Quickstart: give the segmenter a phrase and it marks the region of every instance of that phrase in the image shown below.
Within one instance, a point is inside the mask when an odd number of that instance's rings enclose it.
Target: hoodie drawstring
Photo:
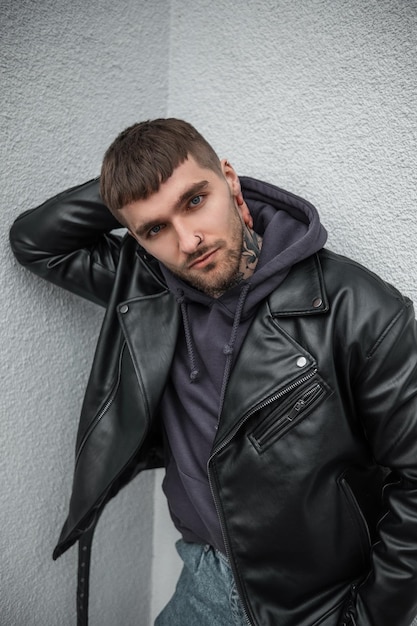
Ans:
[[[180,304],[182,316],[185,335],[187,350],[191,369],[189,377],[191,382],[193,382],[197,380],[199,376],[199,371],[197,367],[196,362],[192,338],[189,321],[188,314],[187,306],[185,300],[184,293],[182,290],[178,290],[178,294],[177,301]]]
[[[247,295],[250,289],[250,284],[246,283],[242,288],[236,308],[233,323],[232,329],[229,341],[224,347],[223,352],[227,356],[223,376],[219,408],[219,417],[222,410],[224,398],[228,381],[230,376],[235,342],[243,310]]]
[[[223,348],[223,352],[226,357],[225,369],[224,370],[220,395],[220,404],[219,415],[222,409],[224,397],[231,370],[234,350],[237,334],[243,311],[247,295],[250,289],[250,284],[248,283],[242,287],[235,311],[231,333],[229,341]],[[194,350],[193,341],[189,320],[187,305],[185,300],[184,291],[178,290],[177,302],[180,304],[183,322],[187,351],[190,363],[190,381],[193,382],[197,380],[199,376],[199,370],[196,363],[196,358]]]

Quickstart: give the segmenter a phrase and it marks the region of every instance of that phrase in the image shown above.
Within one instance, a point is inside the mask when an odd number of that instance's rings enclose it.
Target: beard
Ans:
[[[243,279],[241,268],[244,244],[243,237],[243,223],[236,212],[232,221],[230,238],[229,242],[220,238],[209,246],[203,246],[188,257],[186,263],[180,268],[171,268],[174,274],[200,291],[212,297],[217,298],[231,288],[240,283]],[[201,268],[188,267],[195,261],[217,248],[214,260]]]
[[[212,297],[217,298],[228,290],[242,281],[242,273],[240,270],[240,263],[242,255],[242,243],[238,249],[227,249],[223,246],[217,254],[221,254],[221,259],[208,263],[205,267],[198,270],[189,269],[175,272],[178,276],[200,291],[201,291]],[[203,252],[197,256],[202,256],[207,252]],[[220,242],[215,242],[217,247]]]

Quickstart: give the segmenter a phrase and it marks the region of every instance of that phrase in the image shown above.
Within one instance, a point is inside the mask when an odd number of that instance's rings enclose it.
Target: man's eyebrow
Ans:
[[[184,192],[180,195],[175,205],[176,210],[182,207],[185,202],[193,197],[203,190],[209,185],[209,181],[203,180],[193,184]]]
[[[174,207],[174,211],[178,210],[189,200],[205,189],[209,185],[209,181],[203,180],[193,184],[180,195],[176,201]],[[135,230],[136,234],[143,237],[153,227],[159,224],[160,220],[159,221],[157,217],[155,220],[151,220],[139,225]]]

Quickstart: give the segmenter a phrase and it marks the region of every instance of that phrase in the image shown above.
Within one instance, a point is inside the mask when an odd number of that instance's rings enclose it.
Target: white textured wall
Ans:
[[[75,436],[81,402],[103,311],[39,280],[16,264],[8,248],[8,228],[20,211],[38,204],[54,193],[98,174],[104,150],[122,128],[142,118],[162,115],[166,112],[169,23],[169,2],[164,0],[87,0],[28,0],[0,1],[1,86],[0,91],[1,146],[0,315],[1,366],[0,543],[0,622],[2,626],[71,626],[75,625],[76,549],[72,549],[54,563],[51,555],[67,511],[72,476]],[[149,626],[153,482],[153,475],[138,478],[109,505],[99,524],[96,537],[91,582],[92,626]]]
[[[417,124],[417,2],[413,0],[273,0],[246,2],[235,0],[171,0],[171,39],[168,114],[191,120],[207,137],[222,156],[228,157],[240,173],[266,179],[305,197],[316,204],[329,231],[329,247],[359,260],[398,286],[417,302],[417,159],[416,146]],[[159,527],[169,529],[165,515],[161,512],[157,520]],[[173,580],[178,567],[171,552]],[[171,591],[166,585],[163,589],[164,599]],[[163,510],[163,500],[157,502],[157,511]],[[156,550],[156,566],[163,557]],[[154,612],[160,607],[155,597]]]

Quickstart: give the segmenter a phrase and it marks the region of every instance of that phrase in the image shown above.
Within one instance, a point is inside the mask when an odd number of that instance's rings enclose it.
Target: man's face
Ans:
[[[240,190],[239,179],[231,166],[225,160],[221,163],[223,175],[202,167],[191,156],[175,169],[171,177],[162,185],[158,191],[145,200],[136,201],[121,209],[121,214],[130,232],[143,248],[178,276],[198,289],[216,297],[238,282],[240,273],[239,268],[242,256],[243,234],[244,223],[248,221],[247,206],[238,204],[236,198]]]

